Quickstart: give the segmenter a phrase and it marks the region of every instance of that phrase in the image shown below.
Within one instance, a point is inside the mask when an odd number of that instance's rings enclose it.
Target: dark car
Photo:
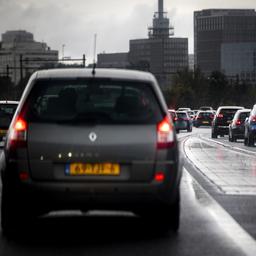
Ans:
[[[127,210],[146,218],[151,225],[155,225],[162,231],[175,230],[179,229],[179,187],[181,176],[176,135],[174,126],[170,118],[166,104],[160,89],[153,75],[145,72],[109,69],[96,69],[95,73],[88,69],[61,69],[41,71],[37,72],[30,78],[8,132],[4,153],[1,160],[2,185],[2,229],[6,235],[22,225],[26,225],[35,217],[54,210],[69,209],[78,209],[84,212],[91,210]]]
[[[213,118],[214,118],[214,112],[212,111],[198,111],[198,112],[194,120],[194,125],[195,127],[206,126],[211,126]]]
[[[179,132],[181,130],[187,130],[187,132],[191,132],[192,130],[193,123],[192,125],[192,120],[189,115],[187,111],[176,111],[177,117],[176,124],[175,122],[176,127],[176,131]]]
[[[243,109],[237,111],[230,125],[229,126],[229,141],[233,142],[237,140],[238,139],[244,139],[245,126],[244,125],[245,120],[249,115],[251,111],[250,109]]]
[[[223,135],[228,135],[229,131],[229,125],[232,121],[235,114],[237,110],[244,109],[244,107],[238,106],[220,106],[217,110],[212,123],[212,130],[211,137],[213,138],[217,138],[218,135],[225,136]]]
[[[245,125],[244,141],[244,145],[249,146],[253,146],[255,142],[256,134],[256,104],[255,104],[252,109],[248,118],[247,117],[244,125]]]
[[[4,101],[0,101],[0,144],[6,135],[8,129],[14,114],[18,105],[18,101],[11,101],[8,100]]]

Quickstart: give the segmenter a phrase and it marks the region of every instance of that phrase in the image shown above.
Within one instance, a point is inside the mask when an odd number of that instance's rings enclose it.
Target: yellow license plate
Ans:
[[[5,135],[7,132],[7,130],[0,129],[0,133],[1,135]]]
[[[204,121],[201,123],[205,124],[209,124],[209,122],[208,121]]]
[[[107,176],[116,176],[120,175],[120,166],[119,164],[111,163],[70,163],[72,164],[67,164],[65,173],[71,176],[91,175],[100,176],[100,175]]]

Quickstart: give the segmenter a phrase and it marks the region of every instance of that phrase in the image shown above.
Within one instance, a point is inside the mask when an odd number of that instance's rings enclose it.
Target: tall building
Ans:
[[[16,31],[8,31],[2,35],[2,40],[0,46],[0,73],[1,75],[5,74],[10,76],[12,81],[16,84],[24,77],[28,74],[44,66],[57,64],[58,58],[58,51],[52,50],[44,43],[34,41],[33,34],[22,30]]]
[[[154,15],[153,22],[153,26],[149,27],[148,38],[144,39],[138,39],[130,40],[129,48],[129,60],[131,67],[152,72],[156,77],[162,89],[164,89],[171,84],[173,75],[178,71],[188,67],[188,38],[180,38],[170,37],[174,35],[173,28],[170,24],[167,14],[164,10],[163,0],[158,0],[158,11]]]
[[[255,76],[256,66],[256,12],[252,9],[205,9],[207,10],[195,11],[194,14],[194,43],[195,65],[201,69],[206,75],[210,75],[212,71],[223,71],[229,78],[238,77],[241,79],[250,79]]]
[[[129,67],[128,54],[129,53],[126,52],[122,53],[101,53],[97,55],[97,67],[102,68],[124,68],[124,69]]]

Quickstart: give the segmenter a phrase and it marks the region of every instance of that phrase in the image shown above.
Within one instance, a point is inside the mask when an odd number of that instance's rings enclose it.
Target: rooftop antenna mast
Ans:
[[[94,53],[93,62],[93,66],[92,75],[95,75],[96,63],[96,53],[97,39],[97,34],[94,34]]]

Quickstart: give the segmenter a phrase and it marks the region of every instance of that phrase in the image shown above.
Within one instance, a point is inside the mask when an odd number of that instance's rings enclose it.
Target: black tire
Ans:
[[[211,138],[217,138],[218,135],[216,135],[218,134],[213,131],[211,135]]]
[[[2,189],[1,208],[1,225],[4,236],[8,237],[12,237],[12,236],[17,234],[20,231],[24,231],[24,229],[26,225],[26,229],[32,221],[33,220],[31,212],[29,209],[27,202],[25,202],[18,189],[8,185],[8,184],[3,183]]]
[[[234,137],[231,131],[229,131],[229,140],[230,142],[234,142]]]
[[[144,213],[143,216],[151,226],[153,222],[157,226],[154,226],[154,232],[157,232],[158,235],[165,235],[169,233],[171,231],[175,233],[177,233],[179,229],[180,223],[180,199],[179,192],[175,201],[172,205],[165,206],[160,208],[154,209],[149,213]],[[157,224],[156,222],[157,219]]]
[[[179,133],[179,129],[177,129],[176,131],[177,135]]]
[[[254,146],[254,140],[253,135],[252,137],[249,133],[248,136],[248,146],[251,146],[249,147]]]
[[[248,138],[245,137],[244,140],[244,145],[247,146],[248,146]]]
[[[3,184],[2,190],[1,207],[1,225],[3,233],[6,236],[12,235],[16,231],[17,227],[17,219],[15,215],[17,214],[18,215],[19,214],[19,210],[16,204],[16,200],[14,198],[13,193],[10,192],[6,185]]]

